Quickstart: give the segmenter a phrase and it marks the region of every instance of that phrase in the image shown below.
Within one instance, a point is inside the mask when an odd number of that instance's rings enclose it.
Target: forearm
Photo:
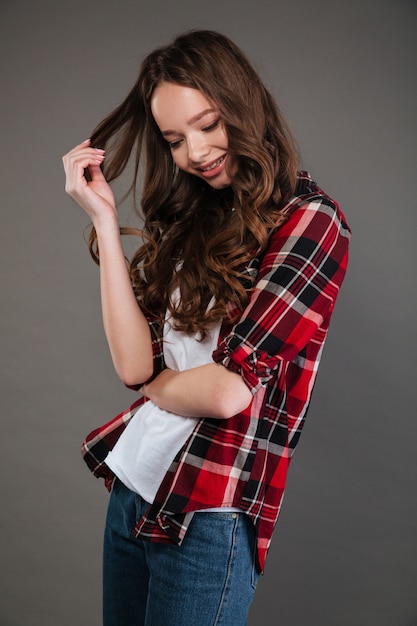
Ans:
[[[119,234],[119,227],[116,218],[109,218],[95,222],[100,258],[100,281],[103,321],[106,336],[116,371],[125,384],[131,385],[142,383],[150,377],[153,371],[153,364],[151,338],[148,323],[139,306],[133,291]]]
[[[229,418],[243,410],[248,406],[252,399],[251,393],[239,375],[228,370],[222,365],[214,363],[205,365],[180,372],[166,369],[147,385],[143,385],[141,389],[142,393],[162,409],[187,417],[207,417],[225,419]]]
[[[122,380],[129,385],[141,384],[153,374],[153,360],[151,336],[148,324],[135,298],[125,260],[120,237],[116,205],[114,195],[101,170],[101,165],[105,157],[104,150],[93,148],[89,139],[74,148],[62,158],[66,176],[65,190],[83,209],[91,219],[96,230],[100,259],[100,274],[102,306],[104,327],[116,371]],[[86,168],[91,176],[88,182],[85,176]]]

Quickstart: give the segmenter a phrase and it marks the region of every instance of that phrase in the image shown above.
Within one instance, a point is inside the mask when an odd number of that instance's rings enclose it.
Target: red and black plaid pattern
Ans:
[[[194,511],[212,507],[231,506],[242,508],[251,517],[257,532],[259,565],[262,570],[283,497],[288,467],[305,420],[331,315],[346,271],[350,231],[338,206],[311,179],[306,172],[300,172],[297,193],[287,207],[288,221],[271,234],[268,249],[262,258],[253,259],[246,272],[256,279],[248,306],[234,327],[223,327],[218,346],[213,355],[213,360],[240,374],[253,394],[253,400],[245,411],[227,420],[201,419],[172,463],[147,514],[137,524],[133,534],[153,541],[181,543]],[[140,398],[129,409],[89,435],[83,445],[84,458],[91,470],[110,485],[113,477],[105,464],[105,457],[136,410],[145,400]],[[150,322],[153,339],[156,375],[164,367],[162,332],[160,325]]]

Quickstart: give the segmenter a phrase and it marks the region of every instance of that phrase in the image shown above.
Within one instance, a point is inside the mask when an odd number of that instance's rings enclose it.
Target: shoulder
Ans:
[[[322,267],[323,263],[327,262],[331,263],[335,270],[337,266],[346,267],[348,251],[350,240],[350,229],[338,204],[316,184],[306,172],[300,172],[295,194],[283,209],[287,219],[282,225],[271,231],[267,247],[263,256],[259,273],[259,277],[269,272],[275,267],[291,267],[296,268],[305,267],[306,262],[310,267]]]
[[[350,229],[338,203],[319,187],[319,186],[305,170],[298,173],[296,189],[294,195],[282,210],[282,213],[287,216],[287,220],[281,228],[277,229],[274,233],[280,233],[281,236],[299,225],[299,230],[304,231],[310,224],[310,229],[323,227],[327,224],[332,223],[343,236],[350,238]]]

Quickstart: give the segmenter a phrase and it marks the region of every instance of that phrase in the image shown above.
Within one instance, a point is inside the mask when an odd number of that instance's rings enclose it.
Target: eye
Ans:
[[[180,146],[181,142],[181,140],[175,140],[171,142],[169,142],[169,146],[171,150],[174,150]]]
[[[218,119],[209,125],[201,129],[205,132],[210,132],[214,130],[218,127],[220,123],[220,119]]]

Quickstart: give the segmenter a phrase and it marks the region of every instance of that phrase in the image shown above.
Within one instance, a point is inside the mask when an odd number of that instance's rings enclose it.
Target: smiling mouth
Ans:
[[[225,155],[221,157],[216,161],[207,167],[205,168],[201,168],[199,169],[203,172],[209,172],[220,166],[224,161],[226,157],[226,155]]]

